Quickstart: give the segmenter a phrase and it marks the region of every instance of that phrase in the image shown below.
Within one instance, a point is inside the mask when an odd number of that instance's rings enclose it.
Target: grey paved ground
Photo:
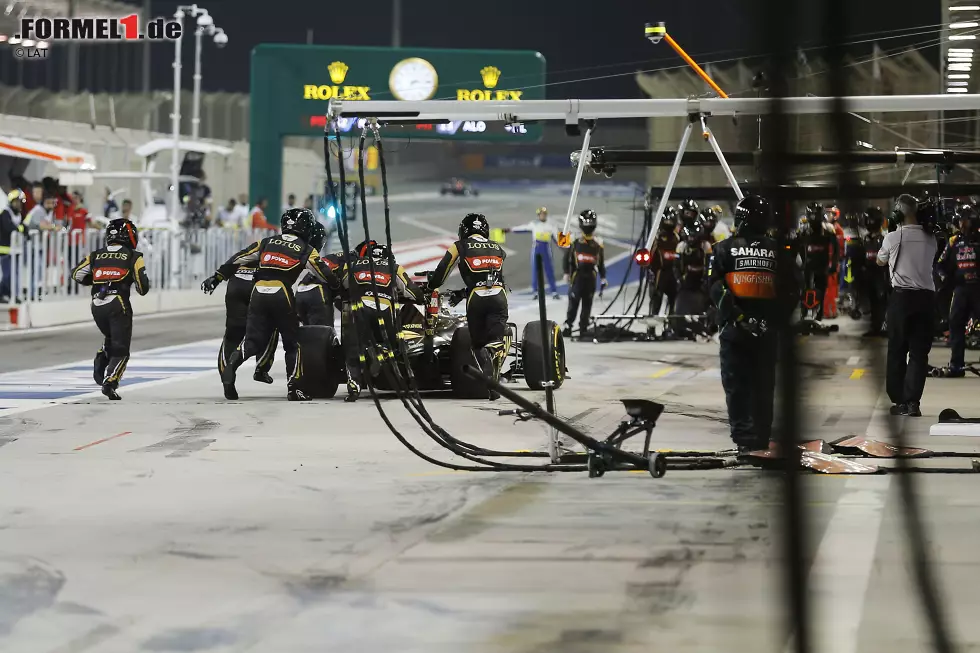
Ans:
[[[241,382],[242,402],[224,402],[213,372],[185,381],[129,392],[122,403],[95,401],[57,406],[0,419],[0,650],[11,653],[174,651],[390,651],[409,652],[782,651],[788,639],[782,632],[777,517],[779,491],[774,476],[756,471],[673,473],[656,482],[644,474],[619,474],[591,480],[584,475],[455,473],[427,465],[397,443],[368,401],[287,404],[280,388]],[[809,556],[823,651],[921,651],[929,647],[907,571],[895,477],[806,478]],[[558,410],[595,434],[609,431],[620,419],[619,396],[656,398],[669,406],[654,435],[664,448],[717,448],[728,444],[714,344],[581,344],[568,348],[573,376],[558,393]],[[918,476],[931,543],[961,650],[980,648],[977,478],[972,476]],[[811,435],[832,439],[848,433],[882,432],[878,380],[856,338],[809,341],[805,416]],[[541,426],[495,416],[497,405],[432,399],[428,409],[447,430],[488,447],[540,448],[546,439]],[[929,381],[923,409],[930,416],[948,405],[976,415],[977,380]],[[33,344],[72,360],[89,357],[82,332],[45,335]],[[452,460],[417,431],[394,401],[383,405],[408,438],[427,453]],[[970,450],[970,442],[925,437],[931,418],[909,422],[910,433],[933,448]],[[187,317],[184,330],[196,335],[213,328],[213,315]],[[75,452],[78,447],[128,431],[122,436]]]

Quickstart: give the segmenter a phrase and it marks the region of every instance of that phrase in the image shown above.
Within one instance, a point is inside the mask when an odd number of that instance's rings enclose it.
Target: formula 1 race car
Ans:
[[[398,340],[406,350],[395,354],[395,360],[403,378],[408,378],[405,359],[420,391],[449,390],[455,398],[482,399],[487,397],[487,389],[462,371],[465,365],[478,366],[470,344],[469,330],[464,316],[449,310],[464,299],[463,291],[432,292],[424,314],[415,304],[403,304],[397,316]],[[510,322],[505,340],[508,354],[500,377],[512,383],[522,377],[530,389],[543,389],[545,385],[545,365],[549,365],[554,389],[558,389],[566,377],[564,341],[559,326],[550,319],[545,326],[545,333],[549,334],[551,347],[544,347],[541,321],[533,321],[525,324],[520,342],[516,340],[516,325]],[[332,398],[345,379],[343,350],[333,328],[324,326],[304,326],[299,329],[304,369],[302,389],[315,398]],[[372,365],[371,372],[375,387],[380,390],[394,390],[382,369],[377,365]]]
[[[471,196],[475,197],[479,195],[478,190],[463,180],[457,178],[453,178],[448,182],[443,184],[440,190],[440,195],[467,196]]]

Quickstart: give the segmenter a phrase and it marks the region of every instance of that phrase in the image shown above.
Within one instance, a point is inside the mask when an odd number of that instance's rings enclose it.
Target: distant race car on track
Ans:
[[[441,186],[440,194],[444,196],[450,194],[456,196],[478,196],[479,191],[461,179],[454,178]]]

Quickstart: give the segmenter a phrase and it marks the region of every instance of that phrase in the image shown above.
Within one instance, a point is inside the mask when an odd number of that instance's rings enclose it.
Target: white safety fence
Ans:
[[[48,303],[76,299],[89,294],[89,289],[80,286],[71,279],[71,272],[90,252],[104,244],[104,233],[99,229],[67,231],[36,231],[28,234],[14,233],[9,258],[2,261],[0,295],[10,294],[9,303],[23,306],[41,302]],[[143,255],[152,291],[198,289],[202,281],[234,253],[273,232],[265,230],[244,230],[216,228],[178,230],[141,230],[139,248]]]

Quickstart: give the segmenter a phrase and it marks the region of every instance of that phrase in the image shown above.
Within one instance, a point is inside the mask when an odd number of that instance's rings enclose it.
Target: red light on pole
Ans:
[[[647,267],[651,264],[652,258],[650,251],[644,248],[636,251],[634,255],[634,261],[641,267]]]

